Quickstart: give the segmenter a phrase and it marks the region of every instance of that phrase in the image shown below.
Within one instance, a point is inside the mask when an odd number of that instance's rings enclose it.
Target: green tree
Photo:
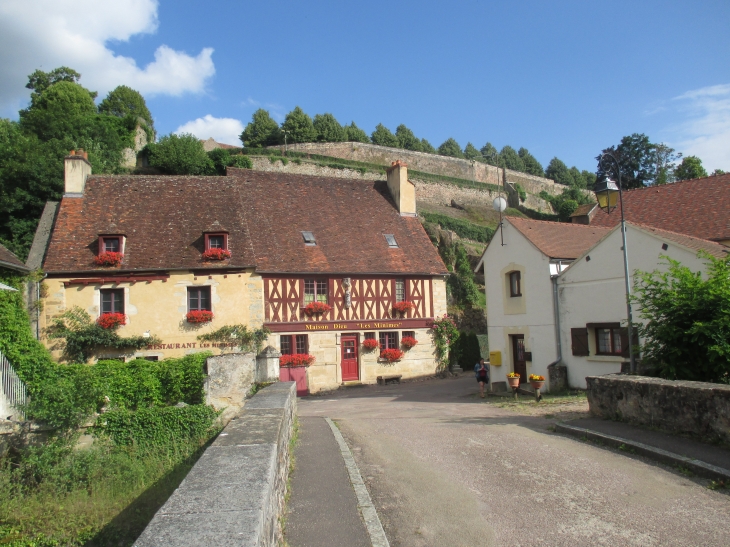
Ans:
[[[500,167],[502,163],[499,153],[495,147],[491,143],[487,142],[480,150],[485,162],[486,163],[493,166]]]
[[[310,116],[305,113],[299,106],[294,107],[296,108],[286,115],[284,122],[281,129],[287,132],[289,142],[296,143],[314,142],[317,138],[317,134]]]
[[[568,222],[572,213],[578,208],[578,203],[571,199],[566,199],[560,203],[557,213],[561,221]]]
[[[621,182],[623,188],[640,188],[646,185],[654,183],[656,176],[656,162],[655,147],[646,135],[635,133],[631,135],[623,137],[619,145],[604,149],[602,153],[612,153],[619,164],[621,172]],[[616,176],[614,163],[610,161],[604,162],[609,172],[604,172],[604,168],[600,160],[601,156],[596,157],[598,161],[597,175],[600,180],[609,174],[615,180]]]
[[[81,79],[81,74],[70,68],[64,66],[54,69],[49,72],[44,72],[38,69],[28,76],[28,82],[25,87],[32,90],[31,101],[52,85],[62,81],[77,83]],[[96,93],[94,92],[91,97],[96,99]]]
[[[499,154],[505,168],[521,172],[526,172],[526,168],[524,163],[516,151],[510,145],[505,145]]]
[[[111,91],[103,101],[99,105],[98,110],[100,113],[123,118],[130,116],[135,122],[137,118],[142,118],[151,129],[153,126],[153,119],[144,99],[139,92],[127,86],[122,85]]]
[[[253,113],[251,122],[249,122],[242,133],[239,137],[245,147],[256,148],[277,145],[280,141],[280,133],[278,123],[272,118],[267,110],[259,109]]]
[[[344,127],[347,136],[346,140],[352,142],[370,143],[370,139],[365,131],[360,128],[352,121],[350,125]]]
[[[463,158],[463,154],[460,146],[456,140],[452,138],[449,138],[440,145],[438,149],[438,154],[443,156],[447,156],[459,158]]]
[[[556,183],[567,186],[574,186],[575,182],[570,172],[565,163],[560,160],[555,156],[550,162],[546,170],[546,177],[555,181]]]
[[[702,165],[702,161],[697,156],[686,156],[676,168],[674,174],[676,180],[686,180],[691,179],[704,178],[708,176],[707,172]]]
[[[582,170],[581,173],[583,180],[585,184],[585,188],[589,190],[593,190],[596,179],[596,174],[586,170]]]
[[[399,142],[396,136],[388,129],[382,124],[378,124],[375,129],[371,135],[371,140],[374,144],[378,145],[391,147],[395,148],[399,148]]]
[[[150,166],[155,167],[165,174],[178,175],[209,175],[214,173],[215,168],[213,162],[206,153],[200,140],[192,134],[170,134],[161,138],[157,143],[152,143],[146,146]]]
[[[578,188],[586,188],[587,183],[584,179],[581,171],[577,167],[573,166],[569,170],[570,175],[573,180],[573,185]]]
[[[345,130],[331,113],[326,113],[321,115],[319,114],[315,115],[313,125],[317,135],[315,139],[319,142],[341,142],[347,140],[347,134]]]
[[[544,169],[540,163],[526,148],[523,147],[519,149],[518,154],[522,160],[524,164],[526,173],[531,174],[537,176],[544,177],[545,175]]]
[[[726,171],[725,171],[721,169],[715,169],[711,175],[712,176],[717,176],[726,174]]]
[[[663,143],[654,145],[653,149],[655,165],[655,178],[654,183],[659,185],[668,183],[674,181],[674,164],[682,157],[682,153],[676,153],[674,149]]]
[[[468,142],[464,150],[464,157],[470,160],[483,161],[481,154],[477,148],[470,142]]]
[[[433,154],[437,154],[437,151],[429,141],[424,138],[420,140],[421,147],[421,151],[427,153]]]
[[[78,84],[64,80],[52,85],[36,96],[28,108],[20,112],[20,125],[23,130],[35,134],[42,140],[47,140],[66,137],[77,138],[82,135],[91,117],[97,113],[97,109],[90,92]]]
[[[422,151],[421,141],[416,137],[412,131],[403,124],[401,124],[396,128],[395,137],[397,138],[399,147],[404,149],[416,151]]]
[[[668,267],[665,271],[637,272],[634,299],[642,317],[647,322],[638,329],[644,341],[642,348],[642,359],[644,363],[654,366],[662,377],[670,379],[730,383],[730,255],[721,259],[706,255],[706,275],[691,270],[677,261],[665,258]]]

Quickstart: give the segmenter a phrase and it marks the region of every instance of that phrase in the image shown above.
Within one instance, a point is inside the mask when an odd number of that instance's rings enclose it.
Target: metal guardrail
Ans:
[[[19,377],[8,360],[2,352],[0,352],[0,420],[6,420],[11,418],[15,421],[20,421],[24,419],[24,414],[19,410],[27,401],[27,390],[25,385]]]

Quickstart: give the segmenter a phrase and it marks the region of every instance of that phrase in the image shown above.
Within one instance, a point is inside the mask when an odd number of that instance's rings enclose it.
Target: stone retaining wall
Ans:
[[[588,400],[591,413],[596,416],[654,427],[674,433],[688,434],[709,442],[720,441],[730,444],[730,385],[685,381],[673,381],[650,377],[619,375],[606,375],[586,378]]]
[[[154,517],[135,544],[135,547],[191,547],[229,545],[252,547],[275,547],[281,540],[280,516],[284,509],[284,499],[290,461],[289,447],[296,413],[296,388],[294,382],[280,382],[263,389],[250,399],[239,416],[230,422],[208,449],[203,454],[184,480]]]

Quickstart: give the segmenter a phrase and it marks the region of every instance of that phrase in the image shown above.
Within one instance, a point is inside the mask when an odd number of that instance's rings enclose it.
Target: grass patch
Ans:
[[[681,465],[677,465],[676,468],[681,474],[687,477],[694,477],[695,475],[696,474],[686,467]]]

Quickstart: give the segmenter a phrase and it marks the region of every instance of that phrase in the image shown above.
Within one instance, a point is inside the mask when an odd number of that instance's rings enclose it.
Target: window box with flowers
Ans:
[[[403,316],[409,312],[415,309],[415,305],[411,302],[407,301],[402,301],[394,304],[393,307],[393,311]]]
[[[328,312],[332,310],[331,306],[325,303],[321,302],[312,302],[303,308],[303,312],[308,316],[311,317],[314,315],[319,315]]]
[[[403,336],[401,340],[401,345],[407,350],[409,350],[419,343],[418,342],[414,337],[410,336]]]
[[[220,261],[228,259],[231,257],[231,253],[229,250],[221,248],[211,248],[204,251],[203,256],[204,261]]]
[[[187,313],[186,318],[187,322],[196,324],[203,323],[211,322],[214,317],[213,311],[201,310],[193,310]]]
[[[97,325],[104,329],[108,329],[113,330],[118,327],[126,324],[126,318],[125,314],[121,313],[106,313],[97,318]]]
[[[401,360],[404,356],[404,352],[399,349],[386,349],[381,352],[380,357],[381,359],[386,361],[390,364],[394,363]]]
[[[379,342],[374,338],[370,338],[363,340],[362,344],[364,349],[367,351],[373,351],[379,348],[380,346]]]
[[[96,266],[109,267],[115,267],[120,265],[124,256],[121,252],[103,252],[98,255],[94,258],[94,263]]]
[[[315,356],[308,354],[286,354],[281,356],[279,361],[280,367],[306,367],[310,365],[315,361]]]

